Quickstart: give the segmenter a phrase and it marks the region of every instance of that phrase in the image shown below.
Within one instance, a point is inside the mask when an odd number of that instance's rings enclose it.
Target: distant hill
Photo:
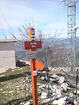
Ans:
[[[64,48],[70,48],[71,47],[70,43],[72,41],[68,38],[47,38],[42,40],[43,43],[43,49],[39,50],[37,50],[36,55],[37,59],[44,62],[45,60],[45,56],[46,52],[45,51],[45,47],[44,46],[51,46],[47,48],[47,61],[49,66],[58,67],[58,66],[61,67],[67,66],[70,64],[67,62],[70,62],[68,56],[71,57],[71,52],[67,52],[71,50],[67,49]],[[19,59],[27,58],[26,55],[27,50],[24,50],[24,41],[20,40],[22,41],[18,41],[15,45],[15,50],[16,60],[21,60]],[[79,66],[79,47],[78,49],[79,45],[79,37],[77,37],[76,42],[77,49],[76,52],[77,50],[76,56],[77,54],[77,66]]]
[[[60,46],[66,47],[70,47],[71,43],[72,45],[72,40],[68,38],[51,38],[53,37],[49,38],[43,39],[44,44],[45,42],[50,43],[48,42],[52,43],[50,44],[55,43]],[[79,37],[77,37],[76,40],[76,47],[78,47],[79,45]]]

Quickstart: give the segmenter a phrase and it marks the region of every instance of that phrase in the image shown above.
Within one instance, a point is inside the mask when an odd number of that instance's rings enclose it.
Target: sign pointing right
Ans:
[[[42,71],[45,67],[43,63],[44,62],[39,61],[35,61],[35,66],[36,70],[41,70]]]

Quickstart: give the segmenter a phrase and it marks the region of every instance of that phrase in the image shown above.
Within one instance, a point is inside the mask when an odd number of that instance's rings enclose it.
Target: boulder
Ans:
[[[59,80],[59,76],[55,74],[54,73],[52,77],[54,78],[58,78]]]
[[[53,103],[53,105],[65,105],[66,103],[66,101],[67,97],[64,97],[57,100],[54,100]]]
[[[77,100],[78,101],[74,100],[74,104],[77,105],[79,105],[79,98],[78,96]]]
[[[61,97],[62,93],[61,95],[61,89],[56,89],[56,98],[57,98]]]
[[[60,77],[59,78],[59,83],[62,84],[65,80],[66,79],[62,76]]]
[[[69,96],[72,97],[73,97],[73,93],[70,93]]]
[[[40,84],[39,89],[45,88],[45,85],[41,85]]]
[[[30,101],[29,101],[24,104],[25,105],[30,105]]]
[[[62,85],[61,83],[61,88],[65,91],[67,91],[68,87],[68,84],[67,83],[63,83]]]
[[[42,80],[46,79],[44,78],[46,77],[41,77]]]
[[[77,90],[77,94],[79,95],[79,90]],[[74,90],[74,93],[76,93],[76,90]]]
[[[57,96],[55,97],[57,98],[61,97],[62,93],[61,95],[62,91],[62,89],[56,85],[53,85],[53,95]]]
[[[42,99],[46,99],[47,97],[47,93],[43,92],[42,91],[41,98]]]
[[[54,81],[54,79],[52,78],[50,78],[50,81]]]

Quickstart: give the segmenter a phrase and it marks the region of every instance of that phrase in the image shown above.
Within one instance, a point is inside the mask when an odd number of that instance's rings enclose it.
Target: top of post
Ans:
[[[29,41],[25,41],[24,44],[24,49],[30,49],[30,51],[34,51],[39,48],[42,48],[42,44],[41,40],[39,41],[36,40],[35,35],[35,29],[34,28],[30,28],[29,31]]]
[[[35,29],[34,28],[30,28],[29,30],[30,40],[31,41],[35,40]]]

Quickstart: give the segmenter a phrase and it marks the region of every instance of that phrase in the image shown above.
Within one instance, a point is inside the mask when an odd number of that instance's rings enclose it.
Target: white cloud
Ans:
[[[50,0],[50,2],[47,0],[40,0],[39,2],[41,6],[40,5],[41,10],[39,9],[37,8],[39,7],[34,8],[31,6],[30,6],[28,2],[30,0],[26,0],[26,4],[25,5],[23,1],[25,0],[1,0],[0,3],[1,5],[0,6],[2,13],[0,11],[0,24],[3,24],[1,25],[0,26],[0,30],[7,30],[9,29],[7,24],[7,22],[12,29],[16,28],[17,29],[23,24],[28,23],[28,21],[33,20],[34,20],[35,24],[37,24],[37,26],[41,28],[41,30],[45,32],[46,33],[48,33],[53,34],[56,30],[57,29],[62,30],[60,29],[64,29],[65,25],[64,23],[57,23],[55,17],[58,14],[54,13],[55,9],[57,10],[55,11],[58,11],[57,6],[55,1]],[[50,11],[49,7],[51,7],[52,9],[52,6],[53,6],[53,9]],[[52,5],[52,3],[53,1],[53,5]],[[1,3],[2,1],[2,5]],[[44,4],[45,2],[45,6]],[[56,9],[55,7],[56,5]],[[3,13],[3,17],[2,15]],[[58,18],[57,16],[56,18]],[[61,20],[60,18],[59,20]],[[43,7],[44,6],[46,7]]]
[[[0,20],[1,18],[0,22],[3,24],[0,26],[0,29],[8,29],[8,28],[7,24],[8,23],[10,26],[11,27],[20,27],[20,25],[25,23],[25,21],[29,20],[33,20],[40,23],[41,22],[45,22],[43,21],[48,20],[48,16],[46,16],[39,12],[39,13],[35,10],[34,9],[29,7],[26,5],[26,8],[25,6],[21,4],[21,1],[20,4],[18,1],[19,4],[14,4],[11,3],[9,4],[5,2],[3,2],[3,5],[1,10],[2,12],[0,14]],[[6,21],[5,22],[5,20],[4,17],[5,19],[6,17]],[[6,22],[7,21],[7,23],[6,24]]]
[[[62,23],[51,23],[49,24],[45,25],[47,26],[43,26],[43,29],[48,29],[53,30],[60,29],[58,30],[62,29],[65,29],[66,28],[66,24]]]
[[[49,34],[51,36],[55,35],[53,34],[57,32],[56,31],[59,33],[63,33],[59,36],[62,37],[63,34],[65,36],[63,36],[64,38],[67,34],[67,25],[63,23],[51,23],[49,24],[48,24],[44,26],[42,26],[42,28],[46,34]]]

